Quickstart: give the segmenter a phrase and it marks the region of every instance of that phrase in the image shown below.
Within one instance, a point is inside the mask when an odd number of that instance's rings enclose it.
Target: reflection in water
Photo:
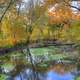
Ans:
[[[74,80],[74,76],[69,72],[68,73],[60,74],[56,72],[52,71],[50,71],[49,73],[48,71],[47,79],[45,80]]]
[[[72,74],[71,71],[69,71],[65,70],[65,66],[64,66],[61,64],[56,64],[58,65],[51,66],[47,72],[43,73],[40,72],[37,74],[39,79],[37,80],[76,80],[74,79],[75,77],[76,76]],[[31,69],[27,69],[14,78],[14,80],[34,80],[33,76],[34,77],[33,75],[33,71]],[[67,67],[69,68],[68,65]]]
[[[60,63],[61,64],[56,64],[53,66],[51,66],[51,68],[49,72],[47,74],[47,80],[74,80],[74,75],[71,74],[71,71],[66,70],[66,67],[68,67],[69,70],[69,66],[67,66],[64,65]],[[71,67],[71,66],[70,65],[70,67]]]
[[[39,80],[74,80],[74,76],[69,72],[62,74],[60,74],[54,71],[50,71],[46,73],[45,74],[45,75],[38,74]],[[33,76],[32,73],[28,72],[30,73],[28,74],[24,72],[25,73],[21,73],[23,74],[21,75],[16,76],[14,80],[33,80]],[[27,71],[27,70],[26,69],[26,71]]]

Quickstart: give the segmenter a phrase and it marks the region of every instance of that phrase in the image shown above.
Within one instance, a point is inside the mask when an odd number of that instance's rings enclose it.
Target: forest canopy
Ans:
[[[18,43],[35,42],[33,41],[40,40],[40,41],[47,40],[57,40],[61,42],[68,43],[74,42],[75,43],[79,43],[80,41],[80,35],[79,37],[80,29],[80,1],[70,0],[1,0],[0,3],[0,46],[2,47],[11,45],[12,46],[17,44]]]

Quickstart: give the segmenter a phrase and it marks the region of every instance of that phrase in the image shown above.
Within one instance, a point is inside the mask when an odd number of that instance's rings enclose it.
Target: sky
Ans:
[[[70,4],[73,6],[77,6],[75,7],[80,8],[80,3],[78,6],[77,1],[74,1]],[[72,9],[75,14],[78,10],[74,8],[70,8]]]
[[[71,5],[73,6],[79,7],[80,5],[78,6],[78,5],[76,1],[72,1]],[[71,8],[75,14],[76,12],[77,14],[77,9],[73,8]],[[23,0],[23,2],[24,2],[28,4],[28,2],[31,0]],[[25,4],[23,5],[22,5],[21,9],[25,9]],[[34,0],[32,1],[36,1],[38,0]],[[27,6],[28,5],[26,5],[26,6]],[[54,10],[54,7],[53,8]]]
[[[80,8],[80,4],[78,5],[77,1],[73,1],[72,0],[71,5],[76,7],[79,8]],[[55,10],[55,7],[59,4],[55,4],[55,6],[54,6],[48,10],[50,11],[50,12]],[[71,8],[73,12],[73,13],[77,13],[79,11],[75,8]]]

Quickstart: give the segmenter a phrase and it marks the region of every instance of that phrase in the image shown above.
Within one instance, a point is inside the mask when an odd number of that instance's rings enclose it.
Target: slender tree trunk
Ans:
[[[27,53],[29,56],[32,67],[32,68],[34,72],[33,73],[34,79],[32,80],[39,80],[37,74],[35,67],[35,63],[34,65],[33,59],[29,48],[27,45]]]

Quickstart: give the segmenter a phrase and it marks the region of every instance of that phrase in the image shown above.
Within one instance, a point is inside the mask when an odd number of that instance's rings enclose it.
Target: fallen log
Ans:
[[[39,41],[28,44],[29,48],[38,48],[52,46],[71,46],[76,44],[72,43],[63,43],[52,40],[53,41],[47,41],[37,42]],[[27,48],[27,43],[19,43],[21,44],[17,44],[12,47],[8,48],[7,47],[1,48],[0,49],[0,56],[3,55],[8,54],[6,53],[10,53],[16,51],[20,51]]]

